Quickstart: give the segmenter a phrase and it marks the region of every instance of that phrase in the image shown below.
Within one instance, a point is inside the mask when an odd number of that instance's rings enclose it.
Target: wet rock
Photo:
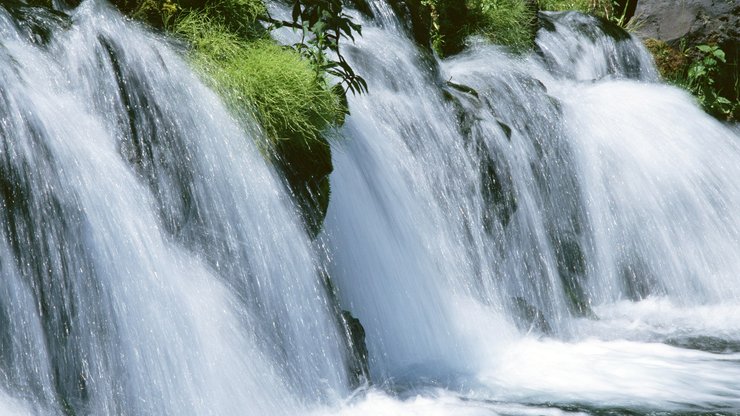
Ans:
[[[9,1],[2,4],[5,9],[15,21],[16,25],[29,41],[38,45],[46,45],[51,39],[53,32],[60,28],[69,27],[71,23],[70,17],[64,13],[52,9],[43,4],[43,2],[29,2],[29,4],[24,4],[19,2]]]
[[[595,314],[591,309],[588,295],[585,290],[586,268],[585,256],[582,251],[580,244],[572,238],[563,238],[555,241],[555,252],[557,260],[558,271],[569,306],[574,315],[594,318]]]
[[[298,144],[291,140],[280,141],[276,147],[277,163],[283,172],[292,193],[300,208],[306,229],[311,237],[315,238],[322,229],[325,216],[328,209],[330,194],[330,183],[329,176],[333,170],[330,145],[324,137],[314,141],[309,148]]]
[[[703,335],[701,336],[677,337],[667,339],[665,343],[672,346],[687,349],[698,350],[718,354],[731,354],[740,352],[740,340],[725,339],[717,337]]]
[[[360,321],[356,318],[348,311],[342,309],[341,314],[342,322],[350,344],[351,355],[349,364],[350,374],[352,378],[351,383],[354,387],[357,387],[365,382],[369,381],[368,354],[365,339],[365,331]]]
[[[521,330],[526,331],[535,330],[544,334],[552,334],[552,329],[547,320],[545,315],[541,310],[530,303],[525,299],[521,297],[515,297],[513,300],[513,305],[515,313],[518,317],[517,324]]]
[[[458,84],[451,81],[447,81],[445,84],[451,88],[464,93],[469,94],[476,98],[479,98],[479,95],[477,91],[471,87],[462,84]]]

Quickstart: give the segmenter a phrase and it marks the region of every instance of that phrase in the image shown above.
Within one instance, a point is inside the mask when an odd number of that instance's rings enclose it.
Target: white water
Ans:
[[[0,8],[2,109],[3,209],[1,309],[3,321],[2,385],[38,413],[59,414],[67,407],[80,414],[155,414],[159,415],[294,414],[298,408],[346,393],[345,359],[339,329],[318,276],[308,240],[281,185],[258,152],[254,142],[260,133],[242,128],[161,39],[146,33],[98,2],[88,2],[76,9],[66,30],[55,26],[48,45],[33,45]],[[0,402],[12,414],[21,401]]]
[[[737,134],[701,112],[687,93],[659,84],[648,54],[629,38],[617,43],[602,35],[592,43],[582,32],[599,33],[593,22],[577,15],[552,16],[557,32],[539,31],[540,56],[517,57],[479,42],[460,56],[442,62],[441,75],[431,73],[406,37],[391,23],[381,28],[366,27],[352,61],[368,79],[373,94],[351,100],[352,114],[345,129],[346,141],[335,146],[332,204],[326,221],[326,237],[333,249],[331,262],[343,305],[360,318],[368,333],[371,369],[376,382],[390,384],[402,392],[400,402],[371,395],[346,414],[370,414],[375,405],[389,414],[444,414],[449,405],[451,414],[524,414],[526,410],[500,410],[485,403],[517,403],[553,406],[574,411],[598,408],[640,411],[736,411],[740,406],[740,355],[737,351],[740,265],[737,251],[740,217],[736,215],[740,154]],[[480,173],[491,159],[502,188],[492,224]],[[439,93],[446,80],[474,88],[476,95],[448,88],[464,109],[463,123],[454,119],[455,107]],[[467,401],[454,405],[433,391],[439,384],[459,393]],[[414,394],[436,398],[428,411]]]
[[[687,94],[659,83],[648,55],[628,37],[619,42],[603,36],[593,20],[577,15],[550,16],[555,31],[539,31],[539,54],[518,57],[479,41],[459,56],[441,62],[415,48],[386,4],[373,3],[378,20],[363,22],[363,37],[345,51],[359,73],[368,78],[371,94],[350,98],[351,115],[334,147],[332,198],[320,244],[328,250],[324,266],[317,259],[279,180],[255,149],[261,134],[249,120],[235,121],[212,93],[203,87],[166,41],[141,29],[98,2],[87,2],[75,10],[70,21],[51,19],[51,40],[31,40],[0,7],[0,222],[0,415],[66,414],[199,415],[578,415],[596,412],[737,412],[740,408],[740,256],[736,249],[740,233],[739,134],[702,113]],[[372,385],[349,392],[343,332],[316,270],[327,265],[342,307],[360,319],[366,332]]]

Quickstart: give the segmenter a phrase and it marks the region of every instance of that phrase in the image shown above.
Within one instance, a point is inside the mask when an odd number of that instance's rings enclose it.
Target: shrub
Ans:
[[[698,58],[690,65],[687,74],[687,82],[686,86],[697,98],[699,102],[706,111],[718,117],[726,118],[730,119],[738,106],[738,102],[734,103],[724,96],[718,91],[715,81],[719,67],[719,63],[726,63],[725,52],[717,46],[713,45],[699,45],[695,47],[699,52]]]

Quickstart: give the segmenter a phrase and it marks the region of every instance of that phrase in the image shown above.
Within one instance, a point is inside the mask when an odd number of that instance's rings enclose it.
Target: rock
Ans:
[[[47,6],[44,1],[30,1],[26,4],[21,2],[11,1],[7,1],[2,5],[15,21],[22,33],[26,36],[28,40],[38,45],[46,45],[51,39],[52,34],[55,29],[71,26],[71,20],[68,15],[62,12],[56,11]]]
[[[463,93],[469,94],[475,98],[479,98],[479,95],[477,91],[471,87],[470,87],[466,85],[455,83],[451,81],[447,81],[446,84],[447,86]]]
[[[643,39],[655,39],[665,42],[672,47],[685,49],[691,55],[695,50],[695,46],[705,44],[716,45],[725,52],[727,63],[719,65],[719,71],[715,81],[716,89],[731,100],[738,101],[738,58],[740,50],[740,3],[736,0],[683,0],[679,2],[672,0],[638,0],[634,17],[631,22],[636,34]]]
[[[733,0],[687,0],[678,2],[674,0],[638,0],[632,24],[637,28],[636,33],[643,38],[652,38],[671,43],[687,36],[696,40],[708,40],[712,38],[724,38],[737,40],[740,26],[740,4]]]
[[[551,327],[547,320],[546,315],[539,309],[530,303],[525,299],[521,297],[515,297],[512,302],[515,313],[519,319],[516,322],[519,329],[528,332],[534,330],[547,335],[552,334],[553,332]]]
[[[354,387],[358,387],[369,380],[368,355],[365,339],[365,331],[359,320],[352,315],[349,311],[341,310],[341,316],[343,323],[350,345],[351,354],[349,366],[350,370],[350,374],[352,378],[351,383]]]
[[[580,245],[574,237],[564,237],[553,240],[557,262],[558,271],[569,306],[572,312],[577,316],[592,318],[596,316],[590,307],[589,296],[585,289],[586,271],[586,264],[584,255]]]
[[[328,207],[330,196],[330,182],[329,177],[333,169],[331,157],[331,148],[326,138],[321,137],[309,147],[301,145],[299,141],[289,140],[280,141],[276,147],[277,164],[281,169],[287,181],[291,191],[300,208],[306,229],[312,239],[320,233]]]

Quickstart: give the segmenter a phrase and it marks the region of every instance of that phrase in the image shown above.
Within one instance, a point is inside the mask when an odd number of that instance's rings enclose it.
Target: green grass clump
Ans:
[[[252,107],[258,120],[273,141],[298,140],[300,144],[309,147],[316,143],[322,143],[321,134],[329,125],[339,122],[346,111],[338,96],[330,90],[322,76],[304,59],[295,51],[278,45],[268,38],[247,42],[229,30],[224,24],[199,13],[189,13],[176,23],[175,32],[187,39],[193,47],[192,59],[196,67],[200,69],[230,104],[238,108]]]
[[[468,4],[478,17],[478,31],[494,43],[507,46],[516,51],[522,51],[530,48],[533,44],[536,27],[536,11],[523,0],[473,0]]]
[[[538,0],[539,9],[549,11],[568,11],[572,10],[584,13],[592,13],[597,6],[593,0]]]

